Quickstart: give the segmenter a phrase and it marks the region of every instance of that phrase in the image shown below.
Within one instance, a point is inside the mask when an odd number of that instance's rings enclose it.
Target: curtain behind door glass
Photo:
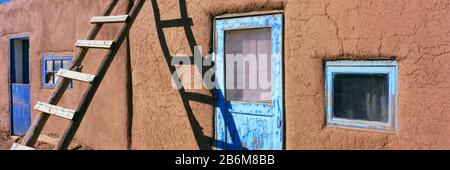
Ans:
[[[260,28],[256,29],[251,29],[239,30],[225,31],[225,41],[226,83],[226,99],[230,101],[255,102],[260,103],[271,103],[272,99],[271,78],[272,80],[272,55],[271,28]]]

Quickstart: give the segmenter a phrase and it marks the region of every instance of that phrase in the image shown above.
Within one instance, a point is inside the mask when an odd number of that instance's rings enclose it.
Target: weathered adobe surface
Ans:
[[[286,149],[446,149],[450,148],[450,97],[450,55],[449,51],[450,31],[449,2],[442,0],[425,1],[421,0],[401,0],[397,1],[383,0],[288,0],[284,1],[270,0],[261,1],[255,0],[242,1],[238,0],[222,1],[187,0],[187,9],[194,22],[193,30],[197,43],[202,46],[204,55],[210,52],[212,23],[213,16],[229,13],[284,9],[285,21],[284,56],[286,128]],[[133,149],[198,149],[195,138],[179,93],[171,87],[171,74],[162,53],[155,25],[151,3],[147,2],[132,31],[131,38],[133,89]],[[395,57],[399,62],[398,99],[398,131],[394,134],[329,127],[325,126],[323,65],[325,60],[348,59],[389,59]],[[196,102],[191,102],[196,117],[208,142],[213,138],[213,106]],[[172,54],[184,54],[191,55],[183,28],[165,29],[167,42]],[[177,0],[163,1],[158,1],[162,19],[180,19],[179,5]],[[208,90],[197,90],[193,92],[210,95]]]
[[[2,129],[9,129],[9,74],[9,37],[14,34],[27,33],[31,35],[30,40],[31,104],[32,108],[37,101],[47,101],[53,89],[43,89],[41,85],[41,58],[44,53],[69,54],[74,54],[76,40],[85,38],[91,26],[89,21],[92,16],[100,15],[109,1],[105,0],[42,0],[38,1],[28,0],[16,0],[9,3],[0,5],[0,62],[4,67],[0,67],[0,79],[1,83],[0,88],[0,124]],[[127,149],[128,145],[127,123],[128,111],[127,103],[126,74],[127,56],[126,47],[122,46],[96,95],[93,100],[76,136],[82,142],[97,149]],[[61,100],[59,105],[68,108],[75,108],[86,86],[86,83],[74,82],[74,88],[67,91],[65,95]],[[107,50],[92,50],[88,53],[83,66],[83,73],[94,73]],[[60,134],[67,124],[67,120],[51,117],[44,129],[44,134]],[[121,25],[115,24],[104,26],[97,38],[107,40],[114,38]],[[126,14],[126,1],[120,1],[113,14]],[[32,110],[32,121],[37,114],[36,110]]]
[[[212,17],[228,13],[260,11],[279,9],[285,9],[285,28],[284,51],[285,73],[286,149],[450,149],[450,118],[448,114],[450,106],[450,65],[448,47],[450,32],[448,25],[450,23],[448,2],[435,0],[430,1],[414,0],[389,1],[367,0],[271,0],[223,1],[187,0],[188,11],[194,22],[193,30],[197,43],[203,46],[203,54],[208,54],[211,43]],[[151,1],[147,1],[144,8],[132,30],[131,37],[132,88],[133,98],[132,149],[199,149],[178,92],[171,87],[171,74],[162,53],[155,26]],[[344,129],[325,126],[323,74],[323,61],[329,59],[387,59],[394,56],[399,62],[398,131],[394,134]],[[9,4],[0,5],[0,20],[7,24],[0,25],[1,45],[0,62],[9,65],[8,44],[8,35],[16,33],[32,32],[32,63],[39,63],[42,52],[56,52],[71,53],[76,39],[84,37],[89,27],[88,19],[102,10],[106,1],[90,1],[86,0],[70,1],[43,0],[38,2],[22,0],[17,0]],[[104,84],[95,99],[89,112],[77,136],[97,148],[118,149],[126,147],[126,90],[125,71],[126,56],[123,50],[115,60]],[[201,140],[208,144],[213,137],[213,106],[197,102],[190,102],[195,116],[202,128],[201,132],[205,135]],[[166,29],[166,38],[172,54],[184,53],[190,55],[183,28]],[[0,88],[1,104],[0,121],[3,128],[8,127],[9,113],[7,76],[1,76],[1,81],[5,83]],[[162,19],[175,19],[180,17],[178,0],[159,0],[159,5]],[[40,91],[32,99],[32,103],[46,99],[50,91],[40,89],[40,65],[32,65],[32,89]],[[61,121],[51,120],[52,127],[46,129],[50,133],[65,126]],[[78,100],[83,85],[76,83],[71,95]],[[99,37],[113,36],[116,26]],[[197,90],[193,92],[211,96],[208,90]],[[2,75],[9,75],[9,67],[0,69]],[[63,98],[62,105],[69,105],[73,99]]]

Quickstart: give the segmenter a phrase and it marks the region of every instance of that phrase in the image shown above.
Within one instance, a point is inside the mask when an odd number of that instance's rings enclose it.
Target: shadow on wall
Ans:
[[[191,50],[193,55],[197,45],[192,29],[193,23],[191,18],[189,18],[185,0],[179,0],[179,5],[181,13],[181,19],[169,20],[161,21],[160,12],[157,0],[151,0],[159,39],[160,45],[169,68],[173,78],[176,79],[180,79],[176,71],[176,67],[171,65],[173,57],[171,56],[169,48],[167,44],[163,28],[179,27],[183,27]],[[229,144],[222,141],[216,141],[212,138],[204,135],[202,127],[197,119],[196,119],[189,101],[194,101],[214,106],[215,100],[213,97],[202,94],[186,92],[184,88],[179,88],[179,94],[181,98],[197,144],[200,150],[209,150],[213,149],[214,145],[223,146],[226,148],[230,148],[233,146],[242,146],[241,141],[238,135],[233,135],[232,140],[234,144]],[[228,120],[226,122],[228,130],[232,134],[238,134],[236,126],[231,116],[224,115],[224,120]],[[202,75],[205,75],[206,71],[214,66],[207,66],[197,65],[199,70],[203,70]],[[224,98],[222,94],[215,94],[218,97]],[[209,93],[214,94],[212,89]],[[193,56],[189,57],[193,61]],[[180,82],[182,81],[176,80],[174,82]],[[244,150],[247,148],[238,148]],[[217,149],[223,149],[222,147]]]
[[[359,55],[347,53],[343,53],[345,54],[341,54],[332,56],[319,56],[316,58],[321,58],[324,60],[324,64],[327,61],[346,60],[394,60],[398,61],[401,59],[395,56],[377,55]]]

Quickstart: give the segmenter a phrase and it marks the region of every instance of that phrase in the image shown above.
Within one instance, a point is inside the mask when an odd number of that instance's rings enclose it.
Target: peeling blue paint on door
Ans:
[[[12,134],[17,135],[21,135],[25,134],[30,126],[31,121],[30,108],[30,86],[27,84],[13,84],[11,85],[12,97],[11,101],[12,107]]]
[[[24,135],[27,131],[31,124],[30,101],[29,61],[29,44],[28,35],[17,35],[10,38],[10,115],[10,133],[14,135]],[[20,44],[15,42],[20,41]]]
[[[221,150],[279,150],[283,149],[283,90],[282,86],[283,78],[282,74],[283,66],[282,46],[283,16],[282,14],[269,15],[215,20],[215,34],[216,56],[215,60],[216,74],[216,87],[215,94],[216,98],[215,121],[215,129],[216,149]],[[249,28],[271,28],[272,50],[273,57],[272,62],[272,103],[259,103],[237,102],[229,101],[225,100],[225,61],[224,57],[225,49],[225,30],[246,29]]]

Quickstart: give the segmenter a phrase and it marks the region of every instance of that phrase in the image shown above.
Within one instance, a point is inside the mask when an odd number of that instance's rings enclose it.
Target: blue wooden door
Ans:
[[[21,38],[11,39],[10,44],[11,64],[10,77],[11,86],[10,84],[11,94],[11,104],[10,108],[11,112],[11,133],[15,135],[24,135],[27,131],[30,126],[31,121],[30,106],[30,95],[29,72],[29,40],[25,37],[19,37]]]
[[[233,150],[278,150],[283,149],[283,90],[282,85],[283,79],[282,72],[283,68],[282,59],[282,14],[268,15],[238,18],[218,19],[215,22],[215,47],[216,55],[215,59],[216,75],[216,87],[215,94],[216,98],[215,121],[215,129],[216,149]],[[247,53],[252,50],[258,53],[262,51],[271,53],[269,60],[270,69],[260,70],[261,65],[256,61],[257,75],[267,72],[271,80],[269,90],[247,90],[239,89],[235,90],[230,88],[227,82],[235,78],[229,79],[230,74],[237,77],[241,74],[252,75],[251,71],[244,70],[240,72],[235,70],[229,69],[229,65],[235,65],[234,61],[239,61],[243,58],[234,57],[231,63],[228,51],[241,52]],[[247,78],[243,82],[253,82],[256,80]],[[255,63],[245,64],[250,67]],[[257,60],[260,61],[260,57],[257,53]],[[270,91],[264,95],[263,92]]]
[[[11,100],[12,106],[12,133],[15,135],[22,135],[26,133],[30,125],[31,118],[30,117],[30,86],[27,84],[13,84],[11,85],[12,95],[12,102]]]

